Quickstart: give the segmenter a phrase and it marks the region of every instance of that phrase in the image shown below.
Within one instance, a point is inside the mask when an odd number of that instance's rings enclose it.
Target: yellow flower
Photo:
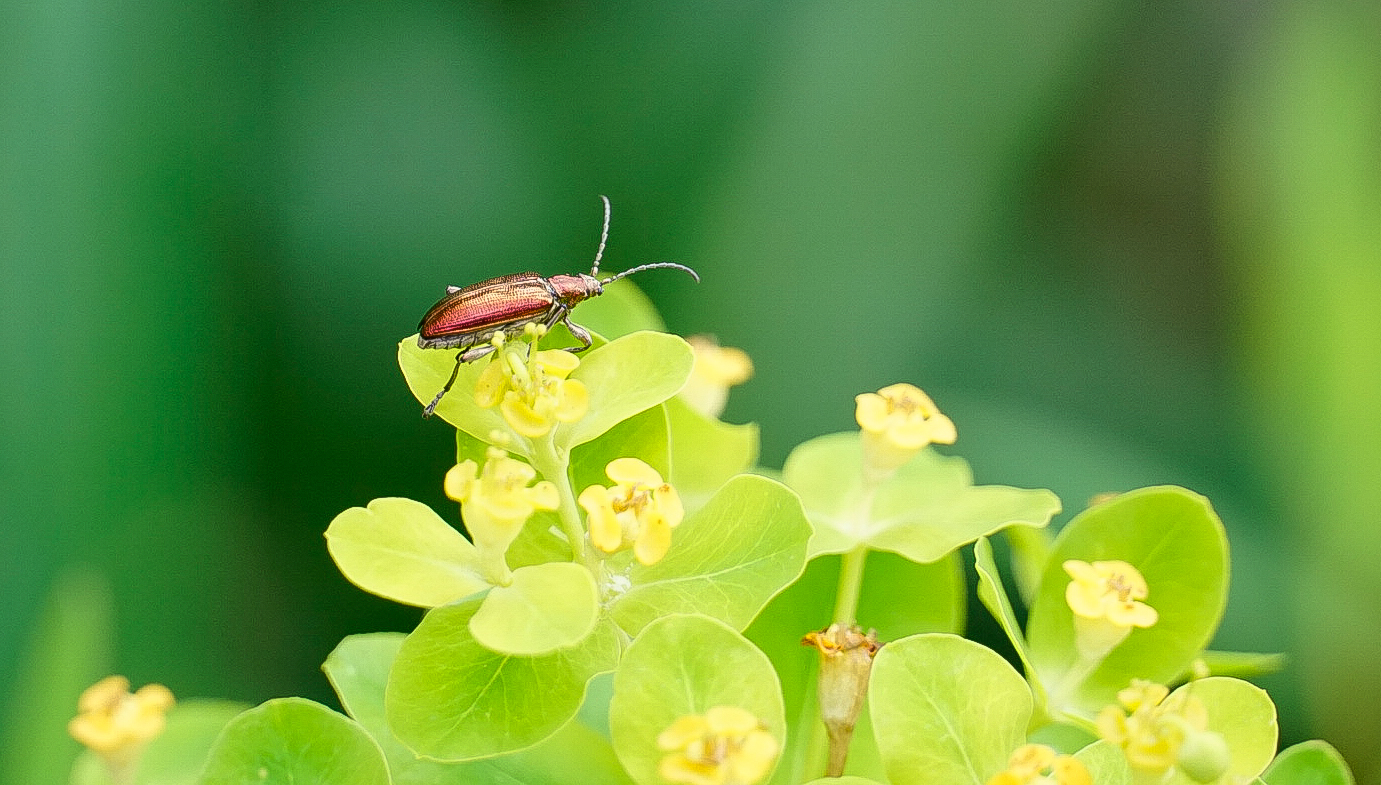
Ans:
[[[1062,565],[1072,580],[1066,588],[1066,602],[1076,615],[1090,619],[1105,619],[1119,627],[1151,627],[1158,619],[1158,612],[1139,600],[1147,599],[1149,589],[1146,581],[1135,567],[1123,561],[1096,561],[1091,564],[1076,560],[1067,560]]]
[[[888,386],[875,393],[866,393],[856,396],[856,419],[862,430],[865,463],[877,471],[891,471],[910,460],[914,455],[929,444],[952,444],[958,436],[953,422],[941,413],[929,397],[913,385],[902,383]]]
[[[666,554],[671,544],[671,529],[679,525],[684,516],[684,510],[676,490],[662,479],[659,473],[642,461],[635,458],[618,458],[606,466],[606,475],[617,484],[611,487],[595,485],[584,489],[578,500],[587,513],[587,521],[591,542],[603,552],[612,553],[632,544],[636,558],[644,565],[654,564]]]
[[[694,409],[708,417],[717,418],[723,412],[730,387],[742,384],[753,375],[753,366],[750,357],[741,349],[719,346],[713,337],[696,335],[687,339],[694,353],[694,365],[690,376],[679,394],[682,399]]]
[[[658,768],[659,774],[668,782],[686,785],[755,785],[769,773],[780,750],[779,744],[755,715],[741,708],[728,706],[710,708],[704,715],[683,715],[657,737],[657,746],[669,755],[663,756]]]
[[[464,461],[448,471],[444,484],[447,496],[462,503],[462,514],[468,530],[485,566],[487,579],[497,584],[506,585],[512,579],[503,557],[509,546],[518,535],[527,519],[537,510],[555,510],[559,503],[558,489],[550,482],[542,481],[529,488],[537,473],[527,464],[511,458],[501,448],[489,447],[483,470],[472,460]]]
[[[1130,767],[1153,777],[1164,777],[1175,765],[1197,782],[1216,781],[1230,766],[1230,753],[1221,735],[1207,729],[1208,717],[1207,710],[1199,699],[1183,688],[1167,701],[1168,690],[1165,686],[1144,680],[1133,680],[1131,686],[1118,692],[1119,705],[1107,706],[1097,715],[1096,726],[1100,737],[1122,748]]]
[[[147,684],[134,693],[129,692],[130,683],[124,676],[109,676],[84,691],[78,701],[79,715],[69,722],[68,730],[72,737],[101,756],[113,770],[123,770],[133,764],[146,744],[161,734],[166,724],[166,713],[174,704],[173,694],[161,684]]]
[[[498,407],[505,420],[516,433],[529,438],[539,438],[548,434],[557,423],[577,422],[587,412],[589,403],[588,390],[581,381],[565,378],[579,366],[579,359],[572,353],[561,350],[535,351],[529,343],[513,342],[504,344],[493,353],[491,361],[481,373],[476,385],[475,402],[482,408]]]
[[[1069,755],[1059,755],[1049,746],[1037,744],[1026,744],[1016,749],[1011,755],[1008,768],[990,779],[987,785],[1092,785],[1093,781],[1090,774],[1081,762]]]

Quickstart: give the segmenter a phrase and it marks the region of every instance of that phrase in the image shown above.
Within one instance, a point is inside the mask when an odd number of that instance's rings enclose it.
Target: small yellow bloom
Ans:
[[[657,747],[670,754],[663,757],[658,768],[659,774],[669,782],[684,785],[754,785],[767,776],[780,750],[779,744],[757,717],[742,708],[717,705],[702,715],[687,715],[679,718],[657,737]]]
[[[1008,768],[990,779],[987,785],[1092,785],[1092,777],[1081,762],[1069,755],[1059,755],[1049,746],[1037,744],[1026,744],[1016,749],[1011,755]]]
[[[675,488],[665,482],[656,470],[637,458],[618,458],[606,465],[606,475],[617,484],[608,488],[598,485],[587,487],[580,495],[578,502],[587,511],[587,523],[591,542],[603,552],[612,553],[632,544],[636,558],[644,565],[654,564],[664,556],[670,547],[673,528],[679,525],[684,516],[684,509]]]
[[[865,463],[878,471],[891,471],[910,460],[914,455],[929,444],[951,444],[957,439],[957,432],[952,421],[940,412],[931,399],[921,389],[909,384],[902,383],[888,386],[875,393],[866,393],[856,396],[856,419],[863,433]]]
[[[584,416],[589,406],[588,390],[580,381],[566,378],[579,366],[579,359],[572,353],[561,350],[534,351],[529,344],[514,342],[505,344],[494,352],[490,362],[481,373],[475,388],[475,401],[482,408],[498,407],[505,420],[516,433],[529,438],[539,438],[548,434],[557,423],[575,422]]]
[[[729,388],[746,382],[753,375],[753,365],[748,355],[740,349],[719,346],[713,337],[696,335],[687,339],[694,353],[694,365],[690,376],[679,394],[682,399],[697,411],[709,417],[716,418],[723,412],[727,399]]]
[[[1147,598],[1149,591],[1146,581],[1135,567],[1123,561],[1098,561],[1091,564],[1076,559],[1063,562],[1064,569],[1073,580],[1066,587],[1066,600],[1071,610],[1079,616],[1091,619],[1105,619],[1120,627],[1151,627],[1159,619],[1155,609],[1139,601]]]
[[[109,676],[84,691],[78,701],[79,715],[69,722],[69,732],[72,737],[101,756],[113,770],[123,770],[135,763],[146,744],[161,734],[166,724],[166,714],[174,703],[173,694],[161,684],[147,684],[134,693],[129,692],[130,683],[124,676]]]
[[[1208,717],[1207,710],[1199,699],[1183,689],[1167,700],[1168,690],[1165,686],[1144,680],[1133,680],[1131,686],[1118,692],[1119,705],[1107,706],[1097,715],[1096,726],[1100,737],[1122,748],[1130,766],[1135,770],[1154,777],[1163,777],[1176,765],[1197,782],[1210,782],[1219,778],[1230,766],[1230,753],[1221,735],[1207,729]]]
[[[537,510],[555,510],[559,504],[559,492],[551,482],[543,481],[528,487],[537,475],[530,465],[509,457],[501,448],[489,447],[483,470],[472,460],[464,461],[448,471],[444,484],[447,496],[462,503],[462,513],[466,526],[486,568],[488,580],[505,586],[511,577],[503,557],[509,546],[518,535],[527,519]]]

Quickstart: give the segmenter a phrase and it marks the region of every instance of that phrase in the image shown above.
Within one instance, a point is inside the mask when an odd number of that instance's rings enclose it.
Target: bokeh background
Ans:
[[[1094,493],[1176,482],[1210,496],[1231,531],[1235,582],[1218,648],[1289,653],[1288,670],[1266,682],[1282,706],[1285,740],[1323,736],[1339,746],[1365,782],[1381,782],[1381,521],[1381,5],[1340,0],[846,4],[819,2],[299,2],[13,0],[0,8],[0,781],[62,783],[74,746],[61,731],[81,688],[112,669],[190,695],[260,701],[292,693],[331,701],[319,664],[344,634],[412,627],[418,614],[354,590],[332,568],[320,535],[336,512],[378,496],[405,495],[440,506],[451,441],[444,423],[422,420],[395,367],[394,347],[446,286],[520,270],[585,272],[599,231],[599,193],[615,206],[606,270],[669,258],[698,268],[701,286],[669,272],[638,276],[677,333],[709,332],[753,355],[759,374],[732,399],[727,419],[762,423],[765,465],[778,465],[795,442],[852,426],[852,395],[903,379],[923,386],[955,421],[979,481],[1056,489],[1072,514]]]

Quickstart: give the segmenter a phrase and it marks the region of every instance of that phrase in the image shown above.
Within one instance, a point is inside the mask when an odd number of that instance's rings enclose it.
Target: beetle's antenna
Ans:
[[[604,208],[604,217],[600,243],[597,252],[595,256],[591,274],[592,277],[597,277],[603,253],[605,249],[610,225],[611,209],[610,202],[607,196],[601,195],[600,197],[603,202]]]
[[[698,282],[700,282],[700,277],[693,269],[681,264],[670,262],[659,262],[640,265],[600,281],[601,286],[606,285],[622,278],[644,270],[658,268],[672,268],[684,271],[690,275]]]

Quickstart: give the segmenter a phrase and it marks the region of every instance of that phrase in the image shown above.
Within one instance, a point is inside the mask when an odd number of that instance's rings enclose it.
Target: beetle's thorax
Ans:
[[[586,299],[602,294],[602,286],[599,280],[589,275],[584,274],[572,275],[558,274],[546,279],[559,300],[569,308]]]

